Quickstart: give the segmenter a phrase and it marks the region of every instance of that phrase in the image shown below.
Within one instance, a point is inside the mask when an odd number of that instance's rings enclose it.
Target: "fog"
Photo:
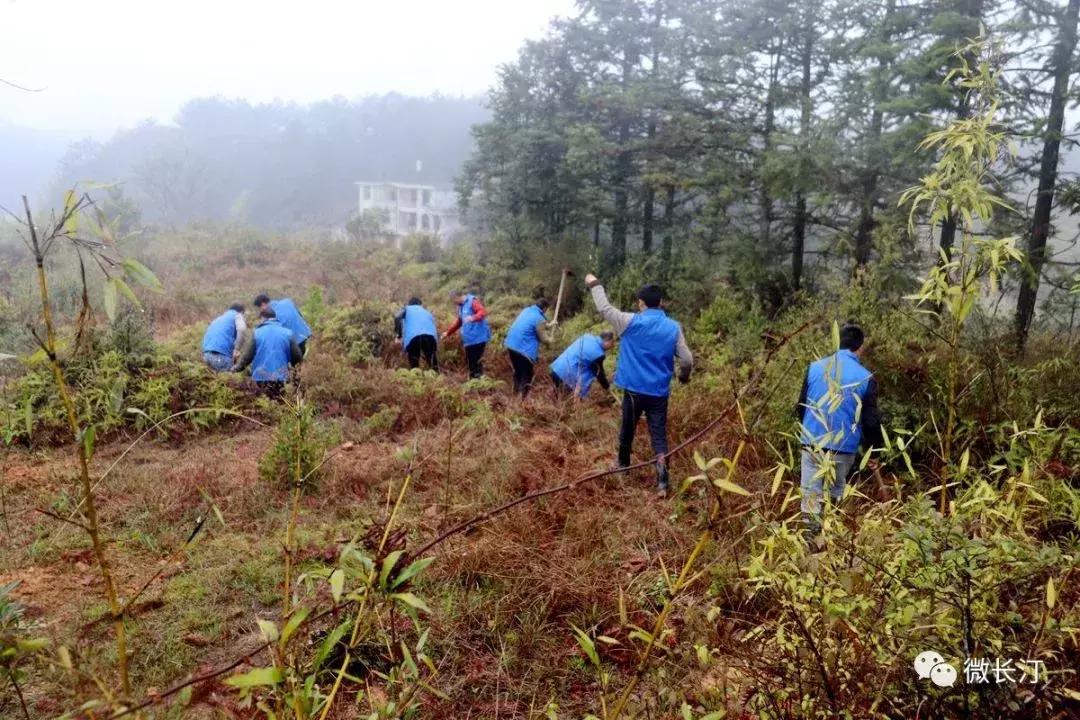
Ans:
[[[250,104],[283,123],[307,116],[306,109],[334,100],[338,118],[348,115],[341,103],[390,94],[419,98],[436,95],[465,98],[470,102],[447,122],[439,123],[440,106],[426,108],[433,118],[409,117],[417,132],[437,131],[434,136],[452,145],[447,156],[455,160],[466,156],[470,123],[481,119],[482,95],[494,84],[500,64],[513,60],[525,39],[542,36],[551,17],[574,13],[573,0],[534,0],[529,2],[413,0],[409,3],[361,1],[201,0],[167,4],[140,0],[102,0],[89,4],[72,0],[0,0],[0,204],[11,207],[23,192],[40,199],[72,179],[130,183],[137,169],[116,160],[117,146],[133,146],[131,134],[137,132],[145,154],[213,155],[212,149],[145,130],[145,120],[164,127],[175,124],[183,105],[198,98],[219,98],[238,112]],[[354,176],[386,176],[395,166],[365,167],[363,157],[354,157]],[[406,147],[394,147],[402,168],[426,157]],[[341,211],[346,191],[335,184],[334,212]],[[354,107],[351,124],[370,134],[359,118],[365,113]],[[433,179],[445,183],[451,173],[443,172]]]
[[[45,88],[41,93],[21,92],[7,86],[0,87],[0,118],[8,123],[61,134],[103,136],[148,117],[168,122],[183,102],[196,97],[222,95],[261,103],[275,99],[309,102],[338,95],[349,97],[383,93],[472,95],[484,92],[495,80],[498,64],[512,60],[524,39],[540,35],[552,16],[573,12],[572,0],[466,0],[414,0],[404,3],[364,0],[189,0],[180,4],[139,0],[0,0],[0,78],[31,88]]]

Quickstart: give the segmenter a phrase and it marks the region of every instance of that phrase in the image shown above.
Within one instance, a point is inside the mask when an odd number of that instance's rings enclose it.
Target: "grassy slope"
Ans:
[[[607,480],[517,510],[441,547],[419,590],[436,610],[431,637],[446,664],[439,687],[451,700],[430,697],[431,711],[449,715],[520,716],[556,698],[564,711],[587,710],[595,698],[594,676],[586,667],[568,626],[599,627],[610,624],[622,590],[632,612],[652,611],[661,593],[661,557],[669,568],[685,553],[695,531],[681,501],[655,501],[648,474]],[[489,352],[489,374],[505,382],[478,394],[477,403],[455,420],[442,415],[425,393],[403,399],[396,424],[374,430],[363,422],[374,406],[368,400],[395,382],[393,368],[353,369],[326,348],[316,345],[304,375],[327,412],[324,417],[340,426],[342,443],[317,489],[305,498],[301,515],[300,556],[332,562],[340,545],[362,527],[385,516],[388,497],[411,469],[413,482],[402,524],[414,545],[492,505],[612,463],[618,410],[604,402],[598,389],[586,404],[557,404],[548,396],[544,369],[539,374],[540,390],[524,406],[507,396],[509,366],[498,347]],[[141,443],[100,488],[102,515],[113,541],[110,551],[123,587],[129,593],[164,563],[207,509],[206,495],[222,510],[225,526],[212,519],[205,536],[144,595],[144,612],[133,622],[134,676],[141,691],[157,688],[239,653],[258,638],[254,620],[278,613],[281,574],[280,553],[288,495],[260,481],[256,464],[271,442],[272,432],[237,421],[217,433]],[[72,493],[71,447],[8,454],[4,466],[11,534],[0,553],[0,581],[23,580],[16,594],[54,637],[96,668],[109,663],[110,639],[97,574],[80,531],[34,512]],[[203,255],[177,246],[148,259],[169,290],[165,297],[149,298],[159,339],[196,337],[200,322],[234,294],[244,298],[263,288],[303,298],[312,284],[323,287],[330,302],[397,299],[419,284],[385,272],[340,249],[313,253],[305,245],[263,257],[258,247]],[[28,689],[35,708],[44,715],[67,709],[79,692],[57,677],[43,676]],[[99,449],[93,464],[98,475],[126,448],[126,437]],[[675,438],[684,433],[690,391],[675,395]],[[463,381],[457,346],[443,351],[450,369],[446,388]],[[230,703],[228,694],[209,691],[206,701]],[[678,462],[675,477],[687,475],[686,461]],[[637,451],[648,452],[643,427]]]

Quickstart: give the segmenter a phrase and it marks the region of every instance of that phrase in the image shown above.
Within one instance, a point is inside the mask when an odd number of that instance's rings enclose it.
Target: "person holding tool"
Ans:
[[[630,466],[632,444],[638,420],[644,413],[649,431],[653,451],[656,455],[657,491],[661,498],[667,494],[669,487],[669,476],[666,457],[668,451],[667,430],[667,414],[671,380],[675,371],[675,357],[679,362],[678,378],[681,384],[689,381],[693,366],[693,359],[680,325],[668,317],[661,307],[663,292],[657,284],[644,284],[636,293],[639,313],[621,312],[612,306],[601,283],[595,275],[588,274],[585,280],[598,311],[620,338],[621,346],[613,383],[623,390],[622,415],[618,444],[618,467]]]

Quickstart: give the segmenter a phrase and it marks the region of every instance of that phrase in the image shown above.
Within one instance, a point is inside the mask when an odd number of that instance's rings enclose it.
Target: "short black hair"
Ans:
[[[236,302],[229,306],[229,310],[231,310],[239,313],[243,313],[246,309],[243,303]]]
[[[614,332],[610,331],[601,332],[599,336],[602,342],[614,342],[615,338]]]
[[[422,301],[419,297],[413,296],[408,300],[407,305],[413,306],[414,305],[422,305]]]
[[[865,338],[864,331],[856,324],[849,322],[840,329],[840,349],[846,349],[854,352],[860,349],[864,342]]]
[[[663,293],[661,287],[654,283],[647,283],[639,288],[636,294],[636,298],[642,301],[649,308],[654,308],[659,307],[663,298]]]
[[[260,317],[264,319],[276,319],[276,313],[272,307],[268,306],[260,310]]]
[[[550,305],[550,301],[545,298],[539,298],[534,304],[542,310],[546,310]]]
[[[253,304],[257,307],[270,302],[270,299],[268,295],[264,293],[261,293],[255,297]]]

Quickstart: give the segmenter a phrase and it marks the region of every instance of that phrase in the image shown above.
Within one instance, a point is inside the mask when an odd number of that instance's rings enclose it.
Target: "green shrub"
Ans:
[[[394,340],[393,317],[397,311],[390,303],[365,302],[356,305],[340,308],[331,314],[326,323],[325,340],[341,349],[349,360],[356,364],[363,364],[379,357],[392,346]]]
[[[319,478],[327,449],[339,441],[338,429],[327,422],[318,420],[315,407],[307,402],[286,407],[278,424],[272,445],[259,461],[259,475],[264,481],[275,484],[291,485],[297,482],[315,483]]]

